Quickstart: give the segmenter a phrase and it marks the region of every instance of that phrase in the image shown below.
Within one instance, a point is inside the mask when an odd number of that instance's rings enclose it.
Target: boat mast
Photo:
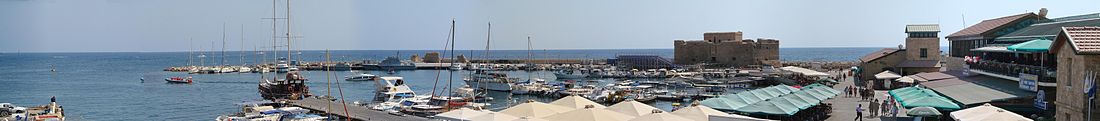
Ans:
[[[489,22],[487,22],[487,34],[485,50],[485,58],[488,60],[490,57],[489,50],[490,46],[491,34],[491,21]],[[486,95],[488,93],[488,89],[481,85],[484,82],[481,80],[477,80],[480,88],[482,88]],[[487,62],[487,64],[490,68],[492,64]],[[487,69],[486,71],[488,71]]]
[[[245,38],[244,29],[244,24],[241,24],[240,35],[240,48],[239,52],[240,58],[240,64],[243,66],[241,67],[245,66],[244,57],[245,57],[244,42]]]
[[[455,41],[455,34],[453,33],[457,33],[455,30],[455,20],[452,20],[451,32],[452,32],[450,39],[451,39],[450,46],[450,54],[452,61],[451,60],[451,65],[454,66],[455,59],[454,56],[454,50],[453,52],[456,43],[454,43]],[[447,84],[447,92],[451,92],[451,93],[447,93],[448,95],[448,102],[450,102],[450,99],[452,96],[452,92],[453,88],[452,87],[453,75],[454,71],[449,71],[449,74]]]
[[[290,27],[291,28],[290,4],[290,0],[286,0],[286,11],[285,15],[286,19],[286,30],[287,46],[287,57],[288,65],[289,67],[289,62],[292,58],[291,44],[292,42],[291,31]]]
[[[188,66],[194,66],[193,65],[193,52],[194,54],[193,49],[193,38],[191,37],[189,37],[189,47],[188,62]],[[190,71],[190,70],[191,69],[187,70]],[[190,68],[192,67],[188,67]]]
[[[275,60],[271,67],[273,67],[277,65],[278,59],[277,47],[278,45],[277,41],[278,37],[277,30],[277,22],[278,18],[276,18],[277,10],[276,11],[277,5],[277,0],[272,0],[272,27],[272,54]],[[278,78],[277,74],[273,74],[273,81],[278,79]]]
[[[223,21],[222,35],[222,39],[221,56],[221,61],[222,61],[220,65],[219,66],[227,65],[227,61],[225,59],[226,39],[226,25]],[[220,68],[219,69],[220,71]]]

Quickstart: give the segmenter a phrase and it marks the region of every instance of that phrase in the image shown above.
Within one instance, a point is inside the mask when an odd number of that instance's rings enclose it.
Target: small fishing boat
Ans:
[[[584,74],[581,72],[577,72],[574,70],[570,70],[566,69],[568,70],[561,70],[554,73],[555,77],[558,79],[576,79],[585,78],[589,75]]]
[[[169,77],[171,78],[166,78],[165,81],[167,81],[169,83],[185,83],[189,84],[193,82],[192,77],[185,77],[187,78],[179,77]]]

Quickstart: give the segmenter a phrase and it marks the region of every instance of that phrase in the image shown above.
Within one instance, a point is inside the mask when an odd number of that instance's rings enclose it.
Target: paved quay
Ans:
[[[856,120],[856,114],[855,109],[858,104],[862,104],[864,111],[862,120],[867,121],[911,121],[914,119],[911,117],[905,116],[905,110],[898,110],[898,117],[884,116],[880,116],[874,117],[870,116],[869,110],[867,106],[869,105],[869,101],[861,101],[858,96],[853,96],[849,97],[844,94],[842,94],[827,100],[824,102],[832,104],[832,112],[830,117],[825,120],[830,121],[851,121]],[[853,77],[849,76],[845,79],[841,80],[839,84],[835,85],[833,88],[837,90],[844,91],[846,87],[854,85]],[[885,100],[887,94],[886,91],[880,91],[875,91],[875,98],[879,100]],[[830,74],[847,74],[845,73],[838,73],[834,72]]]
[[[428,121],[429,119],[421,117],[411,116],[404,116],[392,115],[384,112],[373,110],[368,109],[362,106],[348,106],[347,109],[348,113],[352,116],[347,116],[343,111],[343,105],[337,102],[324,100],[315,98],[307,98],[300,100],[291,100],[289,104],[313,110],[318,110],[322,111],[326,110],[330,103],[333,107],[332,111],[334,115],[338,115],[344,117],[348,117],[355,120],[364,121]]]

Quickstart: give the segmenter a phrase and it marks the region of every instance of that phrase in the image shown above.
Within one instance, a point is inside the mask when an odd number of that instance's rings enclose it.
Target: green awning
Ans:
[[[760,102],[747,106],[738,109],[738,111],[746,113],[768,114],[773,115],[793,115],[799,111],[800,109],[790,103],[781,103],[783,102],[768,100],[770,101],[764,101]]]
[[[1049,51],[1052,41],[1051,40],[1041,39],[1034,39],[1036,40],[1032,40],[1025,42],[1021,43],[1012,45],[1007,47],[1007,49],[1012,51],[1031,52],[1045,52]]]
[[[713,98],[700,101],[700,104],[714,109],[723,110],[734,110],[738,108],[746,106],[751,103],[747,103],[743,101],[732,100],[727,98],[728,97],[720,97],[718,98]]]
[[[899,102],[902,106],[906,108],[923,107],[933,107],[942,110],[957,110],[962,108],[952,100],[942,96],[933,91],[932,90],[918,87],[906,87],[888,91],[890,95],[894,97],[895,101]]]
[[[801,98],[797,96],[793,95],[785,95],[783,96],[778,98],[772,99],[774,100],[790,102],[791,103],[798,107],[800,109],[805,109],[813,106],[817,104],[818,103],[811,103],[811,101],[808,101]]]

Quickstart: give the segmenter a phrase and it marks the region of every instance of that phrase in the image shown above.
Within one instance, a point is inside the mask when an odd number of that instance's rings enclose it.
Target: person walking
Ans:
[[[856,112],[856,118],[854,120],[862,121],[863,115],[862,117],[863,113],[862,115],[863,108],[862,110],[862,104],[858,104],[856,110],[855,108]]]
[[[873,117],[877,116],[878,114],[878,108],[879,104],[877,100],[872,99],[868,107],[869,107],[870,116]]]

